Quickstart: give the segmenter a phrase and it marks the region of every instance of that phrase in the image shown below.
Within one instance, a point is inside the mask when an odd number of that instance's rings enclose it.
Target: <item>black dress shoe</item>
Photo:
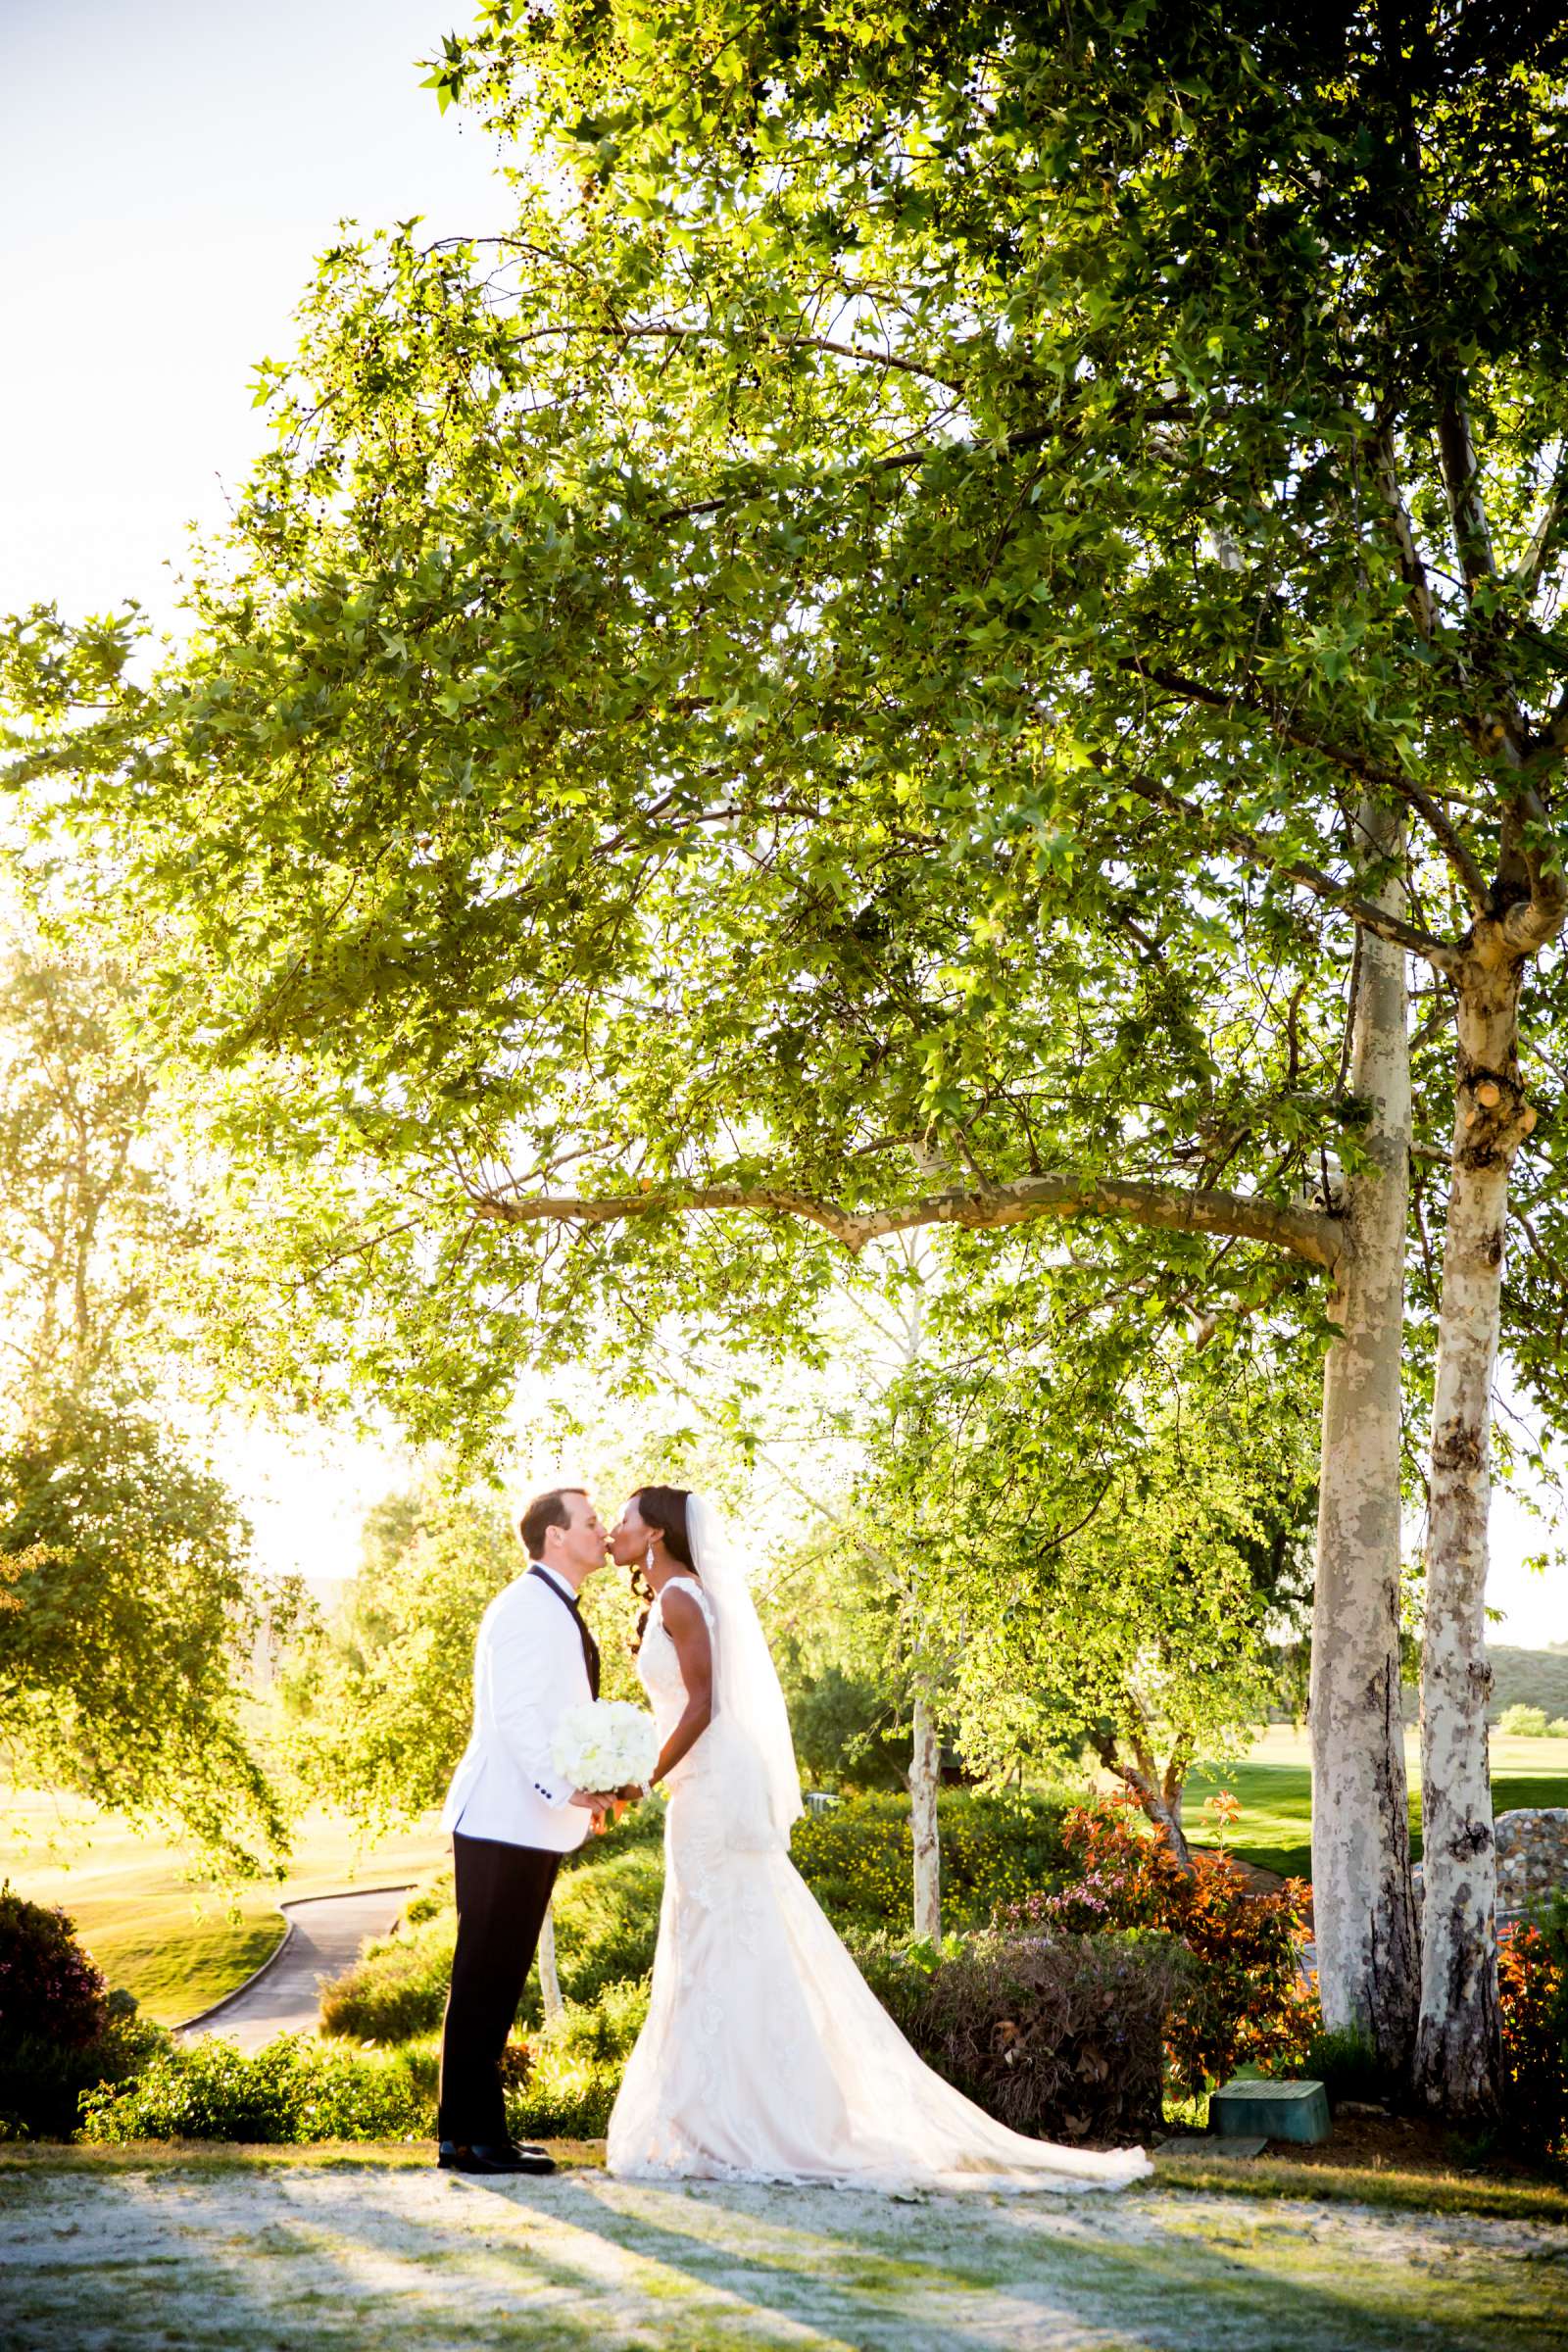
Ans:
[[[517,2147],[510,2143],[499,2145],[470,2145],[442,2141],[439,2146],[438,2165],[442,2169],[482,2176],[522,2175],[540,2176],[553,2174],[557,2168],[554,2161],[542,2149]]]

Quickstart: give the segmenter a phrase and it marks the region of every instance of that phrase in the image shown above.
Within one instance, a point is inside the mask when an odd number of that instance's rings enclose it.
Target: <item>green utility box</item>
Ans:
[[[1330,2113],[1324,2085],[1316,2081],[1275,2081],[1248,2079],[1232,2081],[1210,2095],[1209,2118],[1211,2131],[1223,2137],[1263,2135],[1275,2139],[1312,2143],[1324,2141],[1330,2136]]]

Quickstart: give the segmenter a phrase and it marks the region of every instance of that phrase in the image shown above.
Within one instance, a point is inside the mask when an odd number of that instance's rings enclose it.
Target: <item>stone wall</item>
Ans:
[[[1494,1824],[1497,1864],[1497,1901],[1499,1912],[1511,1913],[1533,1905],[1560,1889],[1568,1892],[1568,1807],[1517,1809],[1498,1816]],[[1422,1874],[1418,1865],[1413,1875],[1419,1898]]]
[[[1510,1909],[1533,1903],[1559,1889],[1568,1889],[1568,1806],[1517,1810],[1502,1814],[1495,1822],[1499,1906]]]

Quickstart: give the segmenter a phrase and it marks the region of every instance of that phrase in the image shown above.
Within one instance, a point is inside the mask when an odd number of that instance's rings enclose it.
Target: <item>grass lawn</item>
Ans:
[[[1220,1788],[1230,1790],[1244,1808],[1228,1842],[1239,1856],[1282,1875],[1310,1879],[1310,1772],[1308,1740],[1291,1726],[1269,1726],[1242,1763],[1196,1769],[1189,1778],[1185,1819],[1194,1843],[1213,1842],[1200,1811],[1206,1797]],[[1493,1805],[1497,1813],[1524,1807],[1568,1805],[1568,1740],[1505,1739],[1494,1734],[1492,1740]],[[1406,1733],[1406,1758],[1411,1789],[1412,1853],[1419,1859],[1421,1820],[1419,1750],[1415,1733]]]
[[[624,2182],[582,2163],[547,2180],[468,2180],[435,2172],[427,2148],[122,2151],[84,2162],[81,2151],[0,2151],[0,2266],[6,2274],[7,2343],[19,2352],[149,2352],[174,2344],[189,2352],[632,2352],[632,2347],[710,2352],[787,2346],[799,2352],[1365,2352],[1548,2351],[1568,2331],[1568,2230],[1549,2202],[1482,2211],[1336,2198],[1324,2180],[1293,2180],[1289,2168],[1162,2167],[1151,2183],[1122,2195],[886,2197],[735,2184]]]
[[[133,1992],[146,2015],[163,2024],[177,2024],[231,1991],[274,1950],[284,1932],[278,1901],[416,1879],[446,1861],[449,1849],[433,1821],[367,1847],[347,1824],[323,1812],[311,1813],[300,1825],[289,1879],[281,1886],[251,1886],[221,1892],[192,1885],[179,1851],[89,1807],[47,1793],[7,1790],[0,1811],[0,1877],[30,1900],[64,1908],[112,1984]]]

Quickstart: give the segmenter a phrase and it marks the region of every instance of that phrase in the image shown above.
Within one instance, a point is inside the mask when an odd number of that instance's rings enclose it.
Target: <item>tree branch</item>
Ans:
[[[1524,556],[1512,575],[1512,584],[1532,599],[1537,591],[1562,516],[1564,488],[1568,485],[1568,452],[1560,458]]]
[[[1463,394],[1455,382],[1446,387],[1438,405],[1437,433],[1441,465],[1453,527],[1455,547],[1467,594],[1472,597],[1483,580],[1496,577],[1496,567],[1481,486],[1481,468]]]
[[[1493,679],[1497,689],[1497,711],[1489,726],[1509,775],[1509,807],[1501,880],[1507,880],[1509,863],[1522,867],[1529,883],[1529,901],[1506,906],[1500,925],[1510,947],[1522,954],[1535,954],[1558,936],[1568,915],[1568,882],[1560,866],[1544,863],[1538,835],[1550,836],[1549,819],[1532,775],[1530,732],[1509,679]],[[1473,602],[1477,587],[1499,576],[1482,491],[1481,466],[1462,387],[1457,377],[1445,387],[1437,417],[1440,457],[1467,596]],[[1551,535],[1562,466],[1536,532],[1527,564],[1539,565]],[[1556,752],[1553,723],[1549,722],[1540,747]]]
[[[1521,955],[1537,955],[1560,935],[1568,918],[1568,883],[1560,868],[1540,869],[1532,859],[1531,897],[1506,907],[1499,919],[1500,928],[1511,950]]]
[[[834,471],[839,479],[916,468],[935,456],[1004,458],[1045,446],[1055,439],[1071,440],[1078,429],[1073,418],[1058,416],[1043,424],[1020,428],[1003,435],[936,440],[923,437],[905,448],[846,464]],[[712,498],[661,510],[658,519],[662,523],[722,512],[736,500],[758,497],[755,480]],[[1125,402],[1100,421],[1120,421],[1135,415],[1141,426],[1190,415],[1190,404],[1178,399],[1137,408],[1135,403]],[[790,498],[812,485],[801,480],[779,483],[775,495]]]
[[[907,373],[930,381],[961,398],[966,388],[961,380],[947,377],[923,363],[881,350],[856,346],[823,336],[778,332],[761,337],[739,337],[711,327],[659,321],[629,322],[611,319],[601,323],[585,319],[559,321],[515,336],[516,343],[577,335],[597,335],[615,340],[654,340],[710,342],[722,345],[760,342],[763,346],[783,352],[806,349],[840,357],[864,366]]]
[[[1216,690],[1182,673],[1146,663],[1140,657],[1129,657],[1122,665],[1177,698],[1231,715],[1239,710],[1262,719],[1284,742],[1331,761],[1365,786],[1394,793],[1421,815],[1446,853],[1474,911],[1480,913],[1491,906],[1491,894],[1482,868],[1440,805],[1399,769],[1390,767],[1315,734],[1266,700]]]
[[[1394,787],[1422,818],[1444,851],[1463,890],[1473,912],[1480,913],[1491,903],[1485,877],[1479,862],[1439,802],[1407,777],[1394,773],[1391,777]]]
[[[1468,409],[1460,382],[1453,378],[1444,387],[1438,404],[1437,430],[1439,454],[1467,602],[1472,607],[1481,584],[1497,580],[1497,567],[1483,495],[1481,464],[1474,440]],[[1500,729],[1512,766],[1520,767],[1528,754],[1528,731],[1509,681],[1493,678],[1490,685],[1500,688],[1494,725]]]
[[[1416,544],[1412,522],[1401,491],[1392,426],[1387,420],[1379,424],[1375,439],[1376,476],[1388,512],[1391,531],[1398,556],[1401,573],[1408,587],[1411,611],[1421,637],[1430,644],[1434,635],[1435,611],[1424,563]]]
[[[1046,426],[1022,429],[998,439],[956,439],[937,442],[924,437],[909,447],[834,469],[838,479],[916,468],[935,456],[1006,456],[1030,450],[1052,440],[1061,428],[1056,422]],[[738,499],[753,500],[759,495],[755,481],[710,498],[662,510],[657,518],[661,525],[723,512]],[[777,484],[775,495],[781,498],[796,496],[815,485],[803,481]]]
[[[849,1209],[831,1200],[781,1186],[719,1184],[593,1197],[529,1194],[501,1189],[475,1195],[474,1215],[509,1225],[550,1221],[577,1225],[619,1223],[655,1215],[743,1210],[795,1217],[814,1225],[856,1254],[876,1239],[921,1227],[946,1224],[969,1230],[993,1230],[1042,1220],[1101,1216],[1170,1232],[1229,1235],[1260,1243],[1331,1272],[1342,1247],[1340,1219],[1252,1196],[1186,1188],[1172,1183],[1065,1171],[966,1190],[956,1188],[880,1208]]]
[[[1179,1816],[1184,1783],[1195,1745],[1193,1735],[1184,1731],[1177,1738],[1171,1751],[1161,1783],[1161,1792],[1167,1807]]]
[[[1442,972],[1455,972],[1463,961],[1461,951],[1378,906],[1316,867],[1285,856],[1270,837],[1229,819],[1220,820],[1149,776],[1122,773],[1112,778],[1154,806],[1194,826],[1214,847],[1236,851],[1286,880],[1298,884],[1349,916],[1360,927],[1422,957]]]

